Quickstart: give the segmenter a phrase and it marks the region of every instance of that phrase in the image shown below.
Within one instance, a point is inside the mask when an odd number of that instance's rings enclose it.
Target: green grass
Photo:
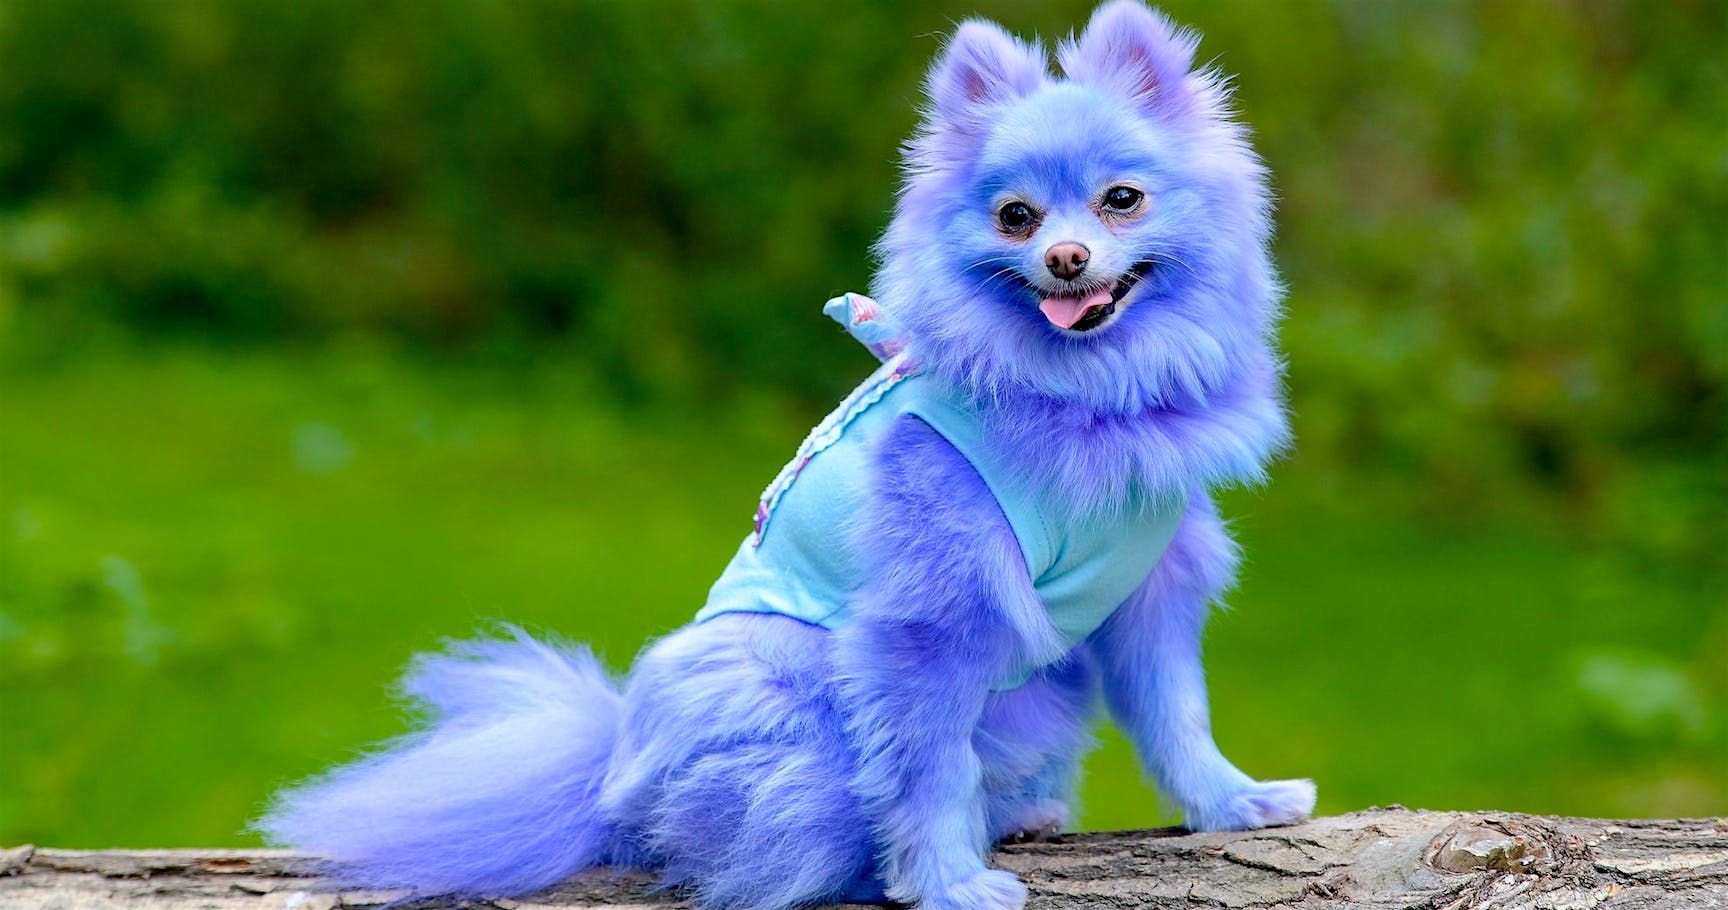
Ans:
[[[747,528],[755,497],[815,417],[765,398],[719,413],[640,412],[592,404],[591,382],[554,362],[521,369],[424,363],[364,349],[312,354],[234,355],[162,349],[7,366],[0,405],[0,839],[81,847],[245,844],[244,823],[272,789],[405,728],[384,690],[410,654],[502,618],[592,642],[619,669],[645,640],[687,619]],[[1226,752],[1256,776],[1315,776],[1325,812],[1386,803],[1611,815],[1728,814],[1728,686],[1721,582],[1588,545],[1510,508],[1467,517],[1425,515],[1413,484],[1330,471],[1297,458],[1281,466],[1271,487],[1227,497],[1249,557],[1242,585],[1208,640],[1217,735]],[[1100,828],[1168,821],[1115,736],[1089,763],[1084,823]]]

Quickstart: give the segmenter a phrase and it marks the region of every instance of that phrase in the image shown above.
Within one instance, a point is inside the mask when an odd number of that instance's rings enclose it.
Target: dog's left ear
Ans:
[[[1113,88],[1130,98],[1148,114],[1176,115],[1189,109],[1193,100],[1188,80],[1199,38],[1193,32],[1175,27],[1168,19],[1136,0],[1115,0],[1098,8],[1080,38],[1064,42],[1057,53],[1063,70],[1071,81]]]

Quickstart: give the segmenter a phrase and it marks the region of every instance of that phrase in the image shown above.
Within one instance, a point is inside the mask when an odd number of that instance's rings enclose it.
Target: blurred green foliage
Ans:
[[[809,314],[812,300],[867,284],[867,249],[889,209],[896,144],[911,128],[919,74],[959,4],[598,3],[594,2],[292,3],[59,0],[0,6],[0,254],[12,306],[72,344],[93,315],[149,333],[176,331],[266,342],[368,332],[452,346],[541,345],[553,337],[609,377],[616,395],[722,401],[741,383],[819,389],[823,401],[848,380],[824,369],[847,343]],[[1495,493],[1483,475],[1529,479],[1610,508],[1611,519],[1694,525],[1640,512],[1650,484],[1685,485],[1692,455],[1728,452],[1728,8],[1719,3],[1387,4],[1172,4],[1171,13],[1205,31],[1204,53],[1239,75],[1241,105],[1277,175],[1282,200],[1279,254],[1293,289],[1289,338],[1310,446],[1346,458],[1408,462],[1455,499]],[[1010,26],[1057,35],[1085,17],[1086,3],[1010,4],[995,13]],[[1662,465],[1647,481],[1626,476],[1629,453]]]
[[[750,501],[809,424],[867,368],[867,358],[816,311],[833,291],[866,288],[924,66],[953,22],[980,11],[1021,32],[1057,36],[1084,22],[1090,3],[880,3],[231,0],[0,0],[0,843],[225,843],[270,786],[401,728],[377,694],[408,652],[501,616],[598,641],[620,666],[642,640],[688,617],[746,525]],[[1717,2],[1178,2],[1165,9],[1204,33],[1201,56],[1238,75],[1239,104],[1276,176],[1298,450],[1269,491],[1232,497],[1251,559],[1243,589],[1212,640],[1221,739],[1254,773],[1319,776],[1324,810],[1381,802],[1611,814],[1728,813],[1728,139],[1728,4]],[[1113,740],[1089,782],[1089,824],[1143,825],[1157,813]]]

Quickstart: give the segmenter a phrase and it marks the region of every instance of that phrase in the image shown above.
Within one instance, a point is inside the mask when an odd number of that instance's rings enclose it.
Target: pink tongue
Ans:
[[[1109,304],[1111,300],[1111,292],[1107,289],[1102,289],[1083,298],[1075,297],[1052,297],[1044,299],[1040,305],[1040,309],[1050,322],[1065,329],[1069,328],[1084,317],[1091,309]]]

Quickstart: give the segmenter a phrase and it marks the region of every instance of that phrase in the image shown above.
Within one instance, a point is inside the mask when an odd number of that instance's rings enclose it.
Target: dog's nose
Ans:
[[[1051,246],[1047,251],[1045,259],[1046,266],[1053,275],[1059,278],[1071,280],[1077,277],[1085,270],[1089,255],[1088,248],[1076,242],[1063,242]]]

